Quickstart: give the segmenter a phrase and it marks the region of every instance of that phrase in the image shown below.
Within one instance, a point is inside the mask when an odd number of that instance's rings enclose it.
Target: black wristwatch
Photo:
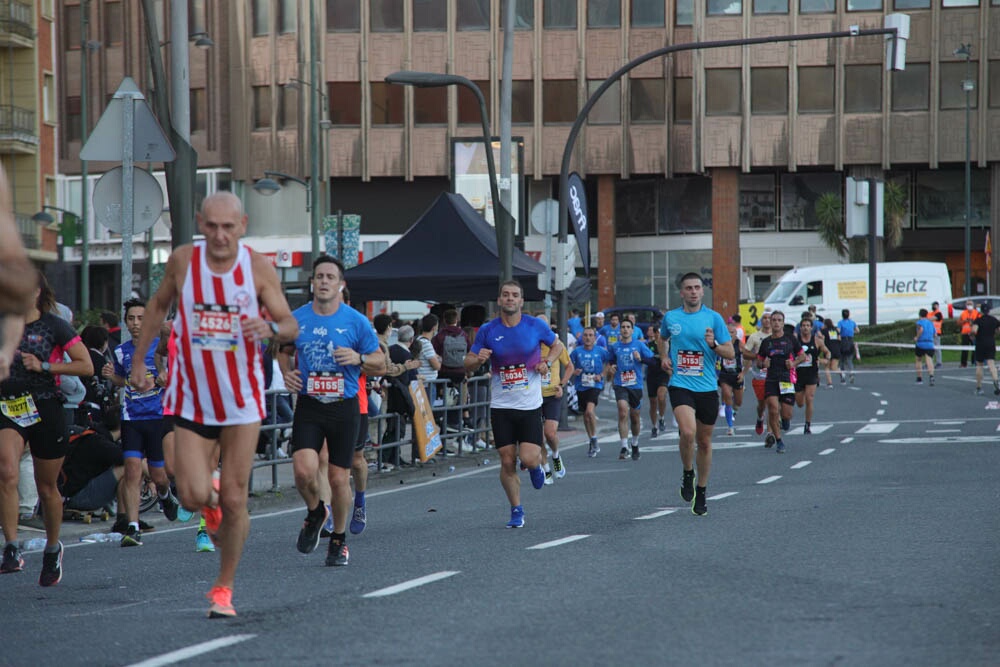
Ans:
[[[268,321],[268,324],[274,336],[278,336],[279,334],[279,324],[273,321]]]
[[[51,364],[46,361],[41,363],[41,371],[46,373],[50,373],[51,371]]]
[[[362,366],[364,365],[365,361],[365,354],[361,354],[359,353],[360,362],[359,365]]]
[[[714,342],[710,345],[710,349],[713,350],[718,346],[718,343],[716,341],[712,341]]]

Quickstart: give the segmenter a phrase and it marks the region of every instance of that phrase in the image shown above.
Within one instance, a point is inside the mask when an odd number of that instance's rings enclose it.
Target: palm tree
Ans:
[[[849,257],[852,262],[867,262],[867,240],[862,237],[847,239],[842,200],[837,193],[825,193],[816,200],[815,209],[818,221],[817,231],[822,242],[840,257]],[[907,188],[898,182],[886,181],[884,185],[883,210],[884,224],[884,248],[895,248],[901,246],[903,235],[903,225],[908,211]]]
[[[832,193],[824,193],[816,200],[815,209],[818,221],[817,231],[822,242],[837,253],[838,257],[846,257],[849,253],[849,248],[845,232],[842,201],[838,194]]]
[[[908,191],[901,183],[887,180],[884,185],[883,211],[884,215],[884,241],[887,248],[896,248],[901,245],[903,237],[903,226],[908,210]]]

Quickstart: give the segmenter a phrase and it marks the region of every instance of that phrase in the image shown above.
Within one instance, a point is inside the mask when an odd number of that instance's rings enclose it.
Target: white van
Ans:
[[[764,297],[765,311],[781,310],[789,322],[797,322],[801,314],[811,305],[817,305],[817,315],[839,322],[843,308],[850,310],[851,318],[863,326],[869,322],[869,264],[834,264],[798,268],[787,272],[772,287]],[[901,320],[916,320],[921,307],[929,309],[934,301],[944,304],[952,299],[951,281],[945,264],[929,262],[888,262],[876,264],[876,323],[886,323]]]

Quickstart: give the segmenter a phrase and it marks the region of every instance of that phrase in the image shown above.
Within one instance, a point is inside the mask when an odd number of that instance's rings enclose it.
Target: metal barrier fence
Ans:
[[[463,456],[486,447],[491,433],[489,406],[490,402],[490,376],[474,376],[455,387],[449,380],[441,379],[425,382],[425,390],[433,406],[432,410],[441,432],[442,449],[437,456]],[[270,468],[272,491],[278,491],[278,466],[291,463],[290,443],[285,436],[292,428],[291,411],[286,411],[281,402],[286,401],[288,408],[293,409],[293,395],[286,391],[268,390],[265,396],[269,418],[262,424],[258,450],[258,459],[253,463],[249,488],[253,488],[253,474],[257,469]],[[408,446],[411,452],[410,463],[418,462],[411,421],[407,416],[381,410],[375,415],[371,400],[369,406],[369,440],[364,452],[375,452],[375,474],[400,466],[402,448]],[[407,423],[411,423],[409,437],[405,437]],[[387,401],[382,399],[382,407],[386,407]]]

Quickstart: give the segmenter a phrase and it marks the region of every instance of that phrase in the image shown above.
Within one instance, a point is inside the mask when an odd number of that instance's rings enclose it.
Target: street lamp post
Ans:
[[[312,196],[313,186],[309,181],[281,172],[269,170],[264,170],[265,178],[256,181],[252,187],[255,191],[264,196],[272,196],[281,190],[281,184],[274,178],[290,180],[300,184],[306,189],[306,211],[311,213],[313,211],[312,202]],[[314,236],[314,243],[318,237]]]
[[[499,280],[501,284],[513,278],[513,233],[512,218],[502,204],[499,196],[496,169],[485,101],[482,91],[475,83],[465,77],[457,75],[414,71],[398,71],[385,77],[385,83],[418,87],[435,87],[462,86],[472,91],[479,103],[492,204],[498,248],[499,272]]]
[[[962,45],[953,52],[957,56],[964,56],[966,61],[966,77],[962,82],[962,88],[965,93],[965,171],[964,178],[965,200],[964,227],[964,244],[965,296],[972,297],[971,264],[971,176],[970,97],[975,85],[971,75],[971,63],[972,47],[971,43]]]

